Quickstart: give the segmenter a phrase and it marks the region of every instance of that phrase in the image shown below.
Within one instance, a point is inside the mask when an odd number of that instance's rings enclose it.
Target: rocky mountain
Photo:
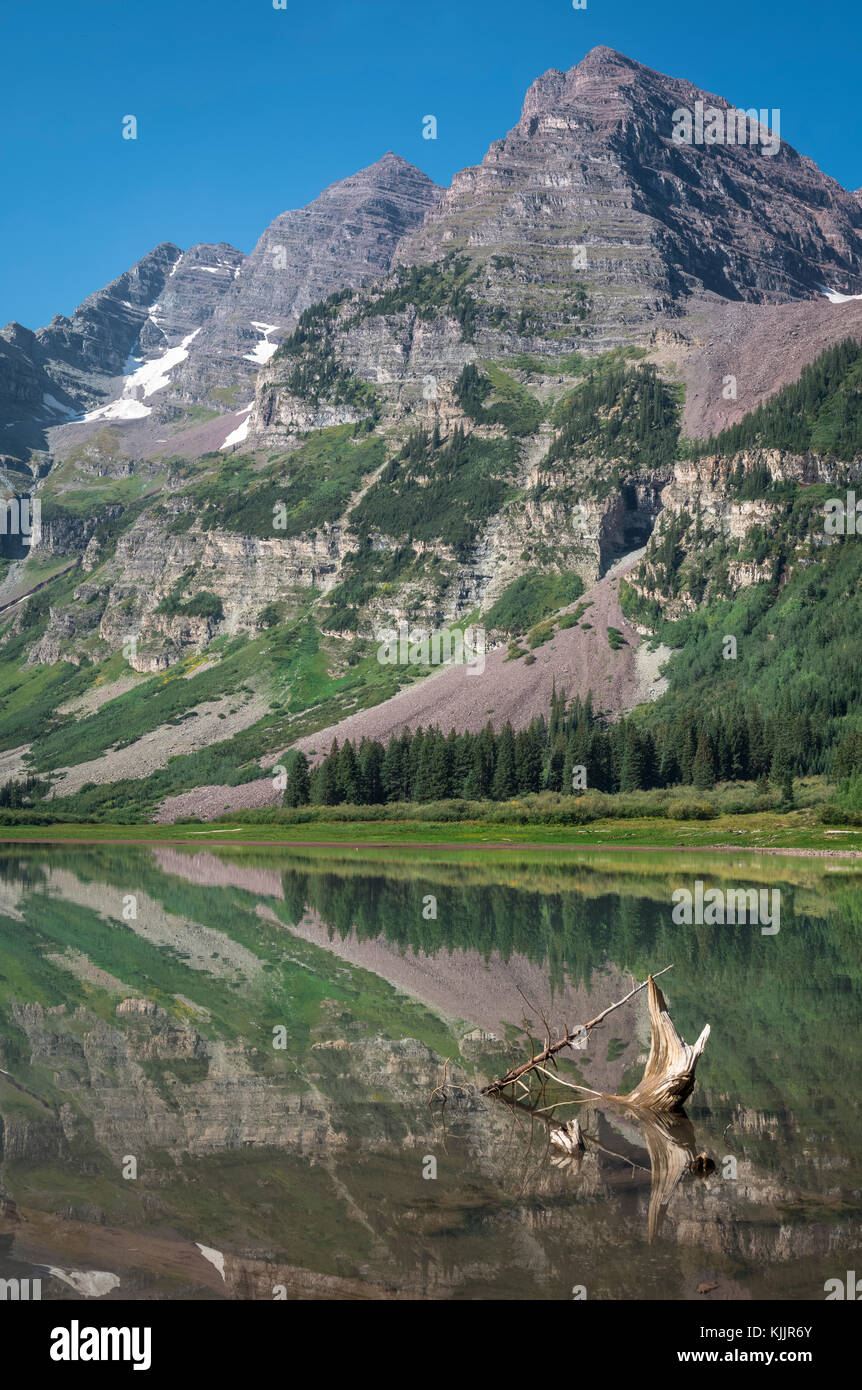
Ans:
[[[7,547],[0,572],[0,659],[25,672],[18,701],[46,667],[53,672],[50,697],[33,687],[39,716],[0,718],[0,779],[31,767],[53,780],[57,794],[98,804],[113,780],[145,814],[185,813],[205,783],[209,809],[266,804],[278,795],[260,769],[318,731],[393,731],[435,716],[478,729],[487,721],[530,723],[554,687],[592,694],[612,717],[663,691],[648,634],[688,641],[665,627],[763,586],[774,603],[812,566],[835,564],[821,513],[828,494],[859,479],[857,344],[862,337],[862,206],[806,159],[759,127],[755,145],[677,143],[673,129],[681,109],[727,123],[728,102],[600,48],[568,73],[548,72],[529,89],[520,123],[444,193],[394,154],[326,191],[307,208],[277,217],[248,258],[227,245],[161,249],[66,321],[34,335],[14,324],[0,338],[4,411],[41,431],[41,539],[27,561]],[[448,674],[407,698],[398,691],[429,670],[381,666],[380,635],[402,623],[427,630],[471,622],[487,629],[491,683]],[[45,431],[44,394],[87,417]],[[23,452],[7,461],[8,491],[20,491]],[[754,411],[774,397],[779,402],[761,430]],[[624,580],[608,573],[628,556]]]
[[[293,326],[301,313],[336,289],[355,288],[370,278],[388,272],[397,243],[433,208],[442,190],[404,159],[390,152],[373,165],[327,188],[308,207],[284,212],[270,224],[240,268],[230,294],[217,306],[188,360],[175,378],[183,395],[195,402],[211,402],[213,388],[234,387],[251,399],[255,372],[271,356],[281,332]]]
[[[764,130],[754,145],[726,141],[719,143],[676,143],[674,112],[713,109],[723,117],[735,107],[686,81],[667,77],[602,46],[568,72],[549,70],[528,91],[519,122],[505,138],[493,144],[479,166],[459,172],[434,212],[400,245],[397,258],[405,264],[437,260],[445,250],[462,249],[488,262],[489,302],[536,313],[543,322],[564,325],[576,279],[586,282],[591,298],[601,305],[599,331],[603,338],[666,310],[679,313],[686,298],[706,292],[727,299],[766,303],[817,295],[824,285],[856,294],[862,291],[859,269],[862,229],[858,200],[782,140],[774,151]]]
[[[100,403],[114,393],[115,379],[135,369],[139,360],[159,355],[203,322],[243,258],[234,248],[199,246],[184,255],[177,246],[165,242],[103,289],[88,297],[69,318],[56,314],[50,324],[34,333],[13,322],[0,331],[0,430],[5,452],[26,460],[30,450],[43,450],[50,427]]]
[[[309,304],[331,292],[388,270],[397,244],[435,202],[441,191],[424,174],[390,152],[372,166],[328,188],[305,208],[283,213],[267,228],[249,257],[226,244],[194,246],[184,253],[168,242],[154,249],[131,269],[83,302],[69,319],[59,315],[36,334],[13,322],[0,332],[0,453],[25,460],[32,450],[74,447],[104,420],[135,421],[153,413],[155,424],[207,409],[223,414],[252,396],[255,373],[277,346],[277,338]],[[143,413],[120,408],[97,415],[112,400],[157,397]],[[92,430],[87,423],[59,436],[49,431],[81,411],[96,414]],[[161,361],[170,378],[153,380],[129,381],[144,365]],[[141,426],[129,425],[133,441]]]
[[[14,458],[26,459],[30,450],[44,447],[46,430],[100,397],[112,379],[124,371],[157,300],[181,254],[178,248],[166,242],[151,252],[127,272],[84,301],[70,318],[56,314],[49,325],[35,333],[13,322],[0,331],[0,435],[3,451]]]

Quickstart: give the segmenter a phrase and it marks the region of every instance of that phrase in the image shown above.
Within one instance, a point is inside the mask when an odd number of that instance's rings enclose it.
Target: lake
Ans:
[[[854,860],[693,853],[482,850],[121,847],[107,845],[0,847],[0,1278],[40,1280],[41,1298],[222,1299],[825,1299],[824,1283],[856,1267],[862,1184],[859,1052],[861,873]],[[607,1102],[577,1104],[559,1083],[507,1101],[483,1096],[480,1088],[553,1035],[586,1021],[668,964],[661,982],[676,1028],[691,1043],[707,1022],[712,1028],[683,1117],[648,1118]],[[626,1094],[642,1075],[650,1043],[644,990],[561,1061],[561,1076],[607,1094]],[[719,889],[779,892],[780,930],[745,922],[677,924],[673,893]],[[569,1156],[550,1142],[551,1129],[579,1115],[586,1149]]]

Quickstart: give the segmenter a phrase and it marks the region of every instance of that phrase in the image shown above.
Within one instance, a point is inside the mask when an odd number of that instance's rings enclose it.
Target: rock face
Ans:
[[[203,407],[218,414],[244,409],[254,397],[254,379],[303,310],[331,293],[387,275],[392,266],[434,263],[450,251],[463,251],[481,272],[472,291],[480,305],[475,353],[489,355],[517,349],[557,351],[584,343],[592,350],[646,338],[647,323],[657,316],[680,317],[689,305],[738,301],[756,306],[817,299],[826,287],[844,294],[861,293],[862,211],[861,201],[764,128],[711,145],[710,109],[724,117],[735,107],[685,81],[662,75],[607,48],[596,48],[568,73],[550,69],[529,88],[518,125],[490,148],[480,165],[461,171],[445,194],[418,170],[392,152],[357,174],[331,185],[305,208],[284,212],[267,228],[249,257],[224,243],[181,250],[166,242],[80,306],[70,320],[59,316],[35,335],[13,323],[0,333],[0,441],[14,458],[45,447],[47,429],[120,394],[132,352],[147,362],[188,343],[185,359],[170,363],[170,390],[159,388],[151,412],[155,426],[193,424]],[[366,318],[340,346],[350,370],[367,381],[420,383],[405,392],[409,403],[427,375],[450,377],[475,354],[456,327],[409,313],[396,322]],[[676,143],[674,112],[696,112],[699,102],[706,117],[704,143]],[[127,418],[132,453],[148,453],[163,433]],[[77,425],[51,434],[61,454],[90,428]],[[288,423],[315,429],[315,417],[288,407]],[[265,412],[278,426],[285,412],[271,399]],[[213,448],[209,433],[189,442],[191,450]],[[256,417],[251,433],[266,434]]]
[[[302,311],[337,290],[356,287],[368,279],[388,272],[398,242],[421,222],[443,192],[429,178],[400,157],[388,152],[381,160],[354,175],[327,188],[307,207],[282,213],[266,229],[249,257],[240,266],[230,292],[220,303],[176,379],[185,394],[195,401],[210,399],[213,388],[233,386],[245,389],[245,401],[252,399],[254,374],[273,352],[281,331],[294,325]]]
[[[454,246],[505,262],[489,269],[494,300],[559,313],[577,278],[602,305],[602,323],[634,324],[694,291],[761,303],[816,296],[822,284],[854,294],[862,290],[857,261],[862,245],[859,201],[783,141],[775,155],[764,154],[762,145],[673,143],[673,112],[696,104],[731,110],[726,100],[641,65],[608,48],[595,48],[570,72],[547,71],[528,91],[519,123],[503,140],[494,143],[479,166],[461,171],[422,228],[402,241],[397,258],[404,263],[433,260]]]
[[[266,229],[239,277],[237,294],[242,310],[255,314],[270,313],[289,321],[336,288],[355,287],[368,278],[388,271],[397,245],[407,232],[418,225],[439,199],[443,191],[424,174],[391,151],[373,165],[327,188],[308,207],[283,213]]]
[[[193,331],[202,327],[216,312],[222,299],[232,291],[236,280],[247,260],[244,254],[225,242],[215,246],[203,244],[194,246],[176,261],[163,289],[149,312],[140,334],[139,345],[143,356],[158,355],[177,345]]]
[[[633,343],[654,346],[656,322],[670,338],[683,326],[682,351],[674,355],[691,391],[687,427],[723,425],[745,413],[858,323],[862,303],[829,303],[822,290],[861,291],[862,222],[858,199],[758,125],[755,144],[676,144],[674,112],[735,112],[724,99],[658,73],[603,47],[566,73],[550,70],[529,88],[518,126],[492,145],[481,164],[462,171],[420,224],[401,240],[395,254],[396,270],[435,265],[456,254],[472,269],[461,287],[476,301],[475,322],[468,336],[444,299],[436,315],[427,315],[400,292],[404,282],[393,273],[382,284],[385,312],[375,313],[375,284],[340,307],[329,342],[343,370],[378,389],[390,420],[422,407],[426,384],[452,381],[466,362],[527,352],[595,351]],[[363,417],[363,410],[299,400],[284,390],[284,364],[278,359],[262,368],[246,440],[262,449],[281,444],[294,433]],[[721,391],[726,373],[737,376],[744,401],[729,409]]]
[[[122,373],[149,315],[181,255],[179,248],[164,242],[105,288],[88,297],[75,311],[71,319],[56,314],[48,326],[38,331],[36,338],[46,362],[67,365],[72,373],[89,372],[108,376]]]
[[[660,495],[660,514],[642,559],[629,578],[634,592],[642,599],[658,603],[672,621],[695,611],[702,603],[718,596],[733,597],[742,590],[771,579],[776,558],[770,552],[759,559],[745,547],[756,527],[768,536],[775,533],[782,517],[782,500],[767,495],[747,498],[736,496],[731,483],[733,473],[749,476],[762,469],[773,485],[793,482],[805,488],[826,483],[838,490],[848,478],[856,488],[862,475],[862,463],[838,463],[811,451],[801,455],[774,448],[745,450],[737,454],[675,461],[669,480]],[[707,566],[699,583],[670,585],[660,549],[672,532],[682,557],[681,574],[686,577],[708,559],[712,543],[719,538],[732,547],[722,574]],[[825,533],[807,533],[787,544],[784,559],[785,579],[817,558],[818,552],[833,542]]]
[[[116,557],[101,570],[98,584],[85,583],[75,590],[75,600],[88,614],[94,612],[106,653],[121,647],[127,631],[139,634],[139,649],[130,664],[139,671],[163,669],[190,648],[204,648],[217,631],[254,633],[261,608],[267,603],[282,602],[288,612],[299,608],[311,589],[330,590],[346,553],[356,543],[338,525],[302,538],[265,540],[212,530],[166,537],[163,522],[146,516],[118,542]],[[224,617],[218,621],[161,614],[154,611],[191,566],[196,572],[195,586],[219,596]],[[56,636],[52,627],[46,636]]]

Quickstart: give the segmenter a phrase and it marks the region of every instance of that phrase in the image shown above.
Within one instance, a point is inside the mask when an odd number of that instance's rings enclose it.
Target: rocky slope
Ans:
[[[0,424],[4,448],[16,457],[27,458],[29,450],[44,447],[46,430],[107,394],[111,380],[126,370],[128,362],[154,308],[180,258],[180,249],[165,242],[103,289],[88,297],[74,312],[71,318],[56,314],[50,324],[34,333],[13,321],[0,332]]]
[[[246,400],[252,398],[254,374],[271,354],[282,331],[294,325],[302,311],[337,289],[359,286],[365,280],[388,271],[397,243],[433,207],[442,190],[408,162],[391,152],[369,167],[327,188],[307,207],[282,213],[267,228],[239,270],[231,294],[219,305],[176,379],[182,395],[195,402],[212,400],[213,387],[232,387],[246,391]],[[261,324],[271,325],[274,331],[265,342]]]

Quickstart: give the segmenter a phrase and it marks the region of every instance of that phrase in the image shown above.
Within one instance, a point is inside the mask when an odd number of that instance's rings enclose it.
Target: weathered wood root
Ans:
[[[523,1077],[531,1072],[553,1080],[567,1089],[580,1092],[583,1096],[615,1101],[636,1109],[668,1113],[680,1110],[694,1088],[696,1067],[710,1033],[710,1026],[706,1025],[693,1047],[688,1045],[680,1037],[670,1017],[664,996],[655,982],[656,976],[650,975],[644,983],[634,987],[624,999],[610,1006],[588,1023],[572,1031],[566,1029],[562,1038],[546,1047],[527,1061],[483,1088],[482,1094],[499,1095],[503,1088],[517,1083],[524,1086]],[[646,986],[647,990],[651,1031],[651,1047],[643,1077],[636,1088],[626,1096],[608,1096],[549,1072],[544,1064],[561,1051],[589,1033],[600,1021]]]
[[[625,1097],[615,1097],[630,1106],[662,1112],[679,1111],[694,1088],[696,1067],[710,1033],[710,1025],[706,1025],[693,1047],[684,1043],[671,1020],[663,994],[651,975],[648,980],[648,997],[651,1031],[651,1049],[643,1076],[637,1087]]]

